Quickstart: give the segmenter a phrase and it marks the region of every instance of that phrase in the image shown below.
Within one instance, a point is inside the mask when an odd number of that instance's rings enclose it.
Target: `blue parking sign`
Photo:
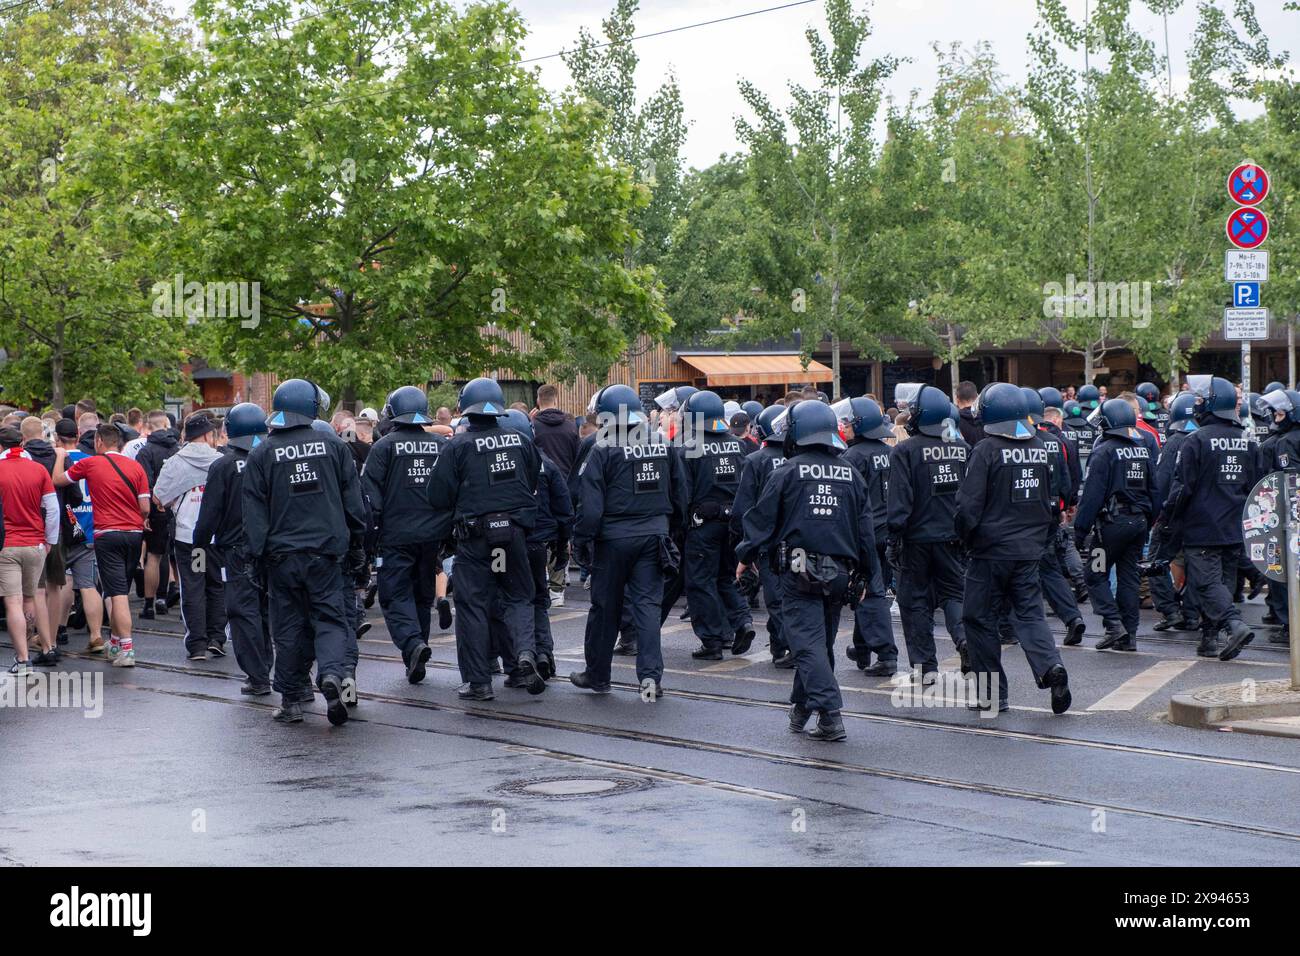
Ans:
[[[1234,282],[1233,287],[1233,308],[1256,308],[1260,306],[1260,282]]]

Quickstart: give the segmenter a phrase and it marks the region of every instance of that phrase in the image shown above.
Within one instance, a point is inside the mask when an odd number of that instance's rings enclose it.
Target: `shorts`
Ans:
[[[171,512],[155,510],[149,517],[149,529],[143,533],[148,554],[153,555],[168,555],[171,549],[173,531],[174,517]]]
[[[96,533],[94,540],[94,553],[104,598],[127,595],[139,560],[143,532],[110,531]]]
[[[56,589],[62,588],[67,582],[62,541],[51,549],[44,564],[38,586],[43,587],[49,586]]]
[[[91,589],[95,588],[96,566],[95,552],[93,547],[88,547],[84,543],[72,546],[66,557],[66,570],[71,577],[74,588],[80,590]]]
[[[33,597],[38,589],[41,575],[45,565],[46,556],[42,545],[6,547],[0,550],[0,594],[4,597]]]

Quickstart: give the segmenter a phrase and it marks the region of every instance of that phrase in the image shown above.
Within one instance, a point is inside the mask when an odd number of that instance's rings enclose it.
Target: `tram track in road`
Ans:
[[[1183,761],[1228,767],[1300,775],[1300,768],[1267,762],[1182,751],[977,725],[957,724],[927,718],[842,709],[842,717],[861,721],[927,731],[1022,741],[1055,746],[1071,746],[1100,751]],[[776,710],[785,713],[789,703],[756,697],[673,687],[665,690],[666,696],[699,701]],[[178,665],[149,662],[146,666],[177,669],[183,673],[239,679],[237,675]],[[362,652],[358,656],[363,660],[400,666],[402,661],[397,656]],[[611,687],[636,696],[640,692],[639,684],[611,681]],[[446,661],[430,660],[426,667],[448,671],[456,671],[456,665]],[[137,632],[158,636],[180,638],[171,632],[136,628]],[[426,703],[418,698],[390,697],[390,702]],[[568,677],[557,675],[550,680],[568,683]],[[693,672],[705,679],[719,676]],[[359,696],[383,698],[363,691]],[[89,655],[76,655],[91,660],[99,659]],[[137,660],[138,666],[145,666],[145,662]]]
[[[843,773],[889,781],[937,787],[953,791],[1091,811],[1097,810],[1099,803],[1039,791],[974,782],[829,759],[618,728],[541,716],[369,692],[359,695],[362,699],[427,711],[449,713],[495,722],[560,731],[582,735],[758,761],[816,771]],[[1104,807],[1107,812],[1144,819],[1300,843],[1300,832],[1251,825],[1108,802]],[[520,747],[517,742],[489,734],[475,734],[460,730],[434,729],[378,719],[363,714],[354,719],[358,722]],[[270,705],[190,691],[177,691],[138,685],[132,689],[204,701],[269,710]],[[241,680],[240,676],[137,660],[137,667],[218,679]],[[589,758],[585,755],[549,747],[544,750],[580,760]],[[837,806],[832,800],[801,798]],[[862,808],[844,806],[860,813]],[[724,781],[713,782],[735,787]]]

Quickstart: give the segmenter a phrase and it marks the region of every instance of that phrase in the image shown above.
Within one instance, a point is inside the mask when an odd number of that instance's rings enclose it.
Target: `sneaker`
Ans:
[[[188,654],[188,660],[195,661],[205,661],[209,659],[206,652],[202,650],[196,650]]]
[[[226,656],[226,652],[224,646],[221,644],[213,642],[208,645],[207,650],[214,658],[220,658]]]
[[[57,666],[61,656],[56,648],[49,651],[42,651],[35,655],[31,660],[32,666]]]
[[[356,630],[356,638],[359,640],[363,638],[365,634],[371,630],[372,624],[366,620],[360,624]]]
[[[450,628],[453,622],[453,615],[450,601],[445,597],[437,601],[438,622],[439,628],[444,631]]]
[[[57,633],[56,642],[57,645],[67,645],[69,641],[67,626],[59,626]]]
[[[119,652],[112,660],[111,667],[132,668],[135,666],[135,653],[133,648]]]
[[[16,660],[9,669],[10,674],[22,676],[30,673],[30,662],[26,660]]]
[[[642,700],[657,700],[663,697],[664,691],[661,683],[650,677],[645,677],[640,682],[640,695]]]
[[[101,639],[89,641],[84,652],[87,654],[100,654],[105,652],[108,645]]]
[[[168,615],[170,605],[164,600],[158,598],[155,602],[155,610],[158,615]]]
[[[553,608],[564,607],[565,603],[565,592],[562,590],[550,590],[550,606]]]
[[[152,602],[145,602],[140,612],[139,617],[142,620],[152,620],[156,619],[156,613]]]
[[[180,593],[178,588],[174,587],[170,587],[163,602],[168,609],[180,603]]]
[[[121,647],[120,643],[114,642],[109,642],[103,649],[106,659],[112,662],[121,652]]]

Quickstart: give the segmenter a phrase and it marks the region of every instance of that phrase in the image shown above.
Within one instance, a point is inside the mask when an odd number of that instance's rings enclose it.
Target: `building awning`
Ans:
[[[816,361],[810,361],[805,370],[800,354],[679,354],[678,358],[700,372],[711,386],[774,385],[809,382],[830,382],[833,378],[831,369]]]
[[[233,377],[231,372],[220,369],[208,367],[196,369],[191,373],[191,379],[195,381],[201,381],[215,379],[231,380]]]

